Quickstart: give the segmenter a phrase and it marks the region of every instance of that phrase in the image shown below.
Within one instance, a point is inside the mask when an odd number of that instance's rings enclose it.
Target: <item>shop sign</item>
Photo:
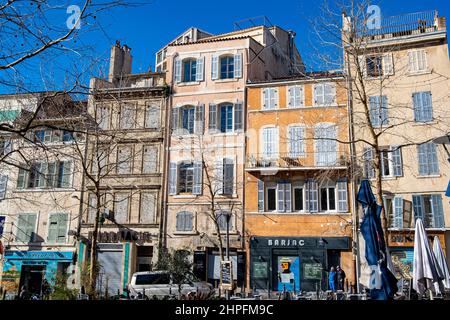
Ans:
[[[30,251],[6,251],[5,256],[6,260],[72,260],[73,256],[73,252],[52,252]]]
[[[98,232],[98,243],[117,243],[123,241],[133,241],[152,242],[152,234],[149,232],[138,232],[130,230],[124,230],[117,232]],[[88,234],[88,239],[92,241],[93,234],[92,230]]]
[[[301,239],[268,239],[267,244],[269,246],[304,246],[305,244],[305,240]]]

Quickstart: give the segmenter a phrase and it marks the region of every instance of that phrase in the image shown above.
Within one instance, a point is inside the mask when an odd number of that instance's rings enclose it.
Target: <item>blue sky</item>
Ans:
[[[307,65],[314,65],[316,54],[314,47],[319,43],[312,29],[312,19],[321,13],[320,8],[321,1],[301,0],[279,0],[275,1],[261,0],[238,0],[216,1],[209,0],[185,1],[151,0],[151,4],[135,8],[117,8],[98,15],[98,21],[102,28],[91,31],[87,25],[82,26],[78,44],[88,46],[90,49],[80,55],[68,52],[53,58],[36,58],[23,69],[27,72],[26,81],[29,90],[59,89],[70,84],[77,73],[84,73],[80,81],[86,84],[89,76],[103,76],[109,58],[110,46],[118,39],[132,48],[133,62],[133,72],[146,72],[150,67],[154,70],[154,55],[157,50],[189,27],[194,26],[215,34],[232,31],[234,30],[233,22],[248,18],[265,15],[274,24],[286,29],[292,29],[297,33],[296,42],[299,50]],[[450,17],[450,2],[446,0],[381,0],[373,2],[381,7],[382,15],[388,16],[411,12],[425,11],[437,9],[440,15]],[[0,83],[0,92],[11,91],[11,89],[5,89]],[[60,14],[65,18],[65,11]]]

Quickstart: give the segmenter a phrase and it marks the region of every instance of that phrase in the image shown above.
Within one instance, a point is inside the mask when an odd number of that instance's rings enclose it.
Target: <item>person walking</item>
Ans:
[[[344,288],[345,280],[346,276],[345,272],[342,270],[340,266],[338,266],[336,267],[337,281],[337,290],[342,290],[343,292]]]
[[[331,267],[328,277],[329,289],[330,290],[333,292],[336,292],[336,288],[337,274],[334,267]]]

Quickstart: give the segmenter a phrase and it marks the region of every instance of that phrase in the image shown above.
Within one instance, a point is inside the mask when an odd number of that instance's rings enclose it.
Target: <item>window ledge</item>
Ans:
[[[177,83],[177,86],[190,86],[199,85],[200,83],[200,81],[194,81],[190,82],[181,82]]]
[[[243,133],[243,130],[238,130],[234,131],[234,130],[231,132],[220,132],[208,131],[209,134],[215,137],[226,136],[237,136]]]
[[[316,215],[332,215],[330,216],[339,215],[348,215],[351,213],[349,212],[337,212],[333,211],[321,212],[307,212],[301,211],[285,212],[281,212],[273,211],[271,212],[257,212],[257,214],[264,215],[282,215],[286,216],[299,215],[309,215],[307,216]]]
[[[188,195],[170,195],[175,199],[192,199],[197,197],[197,195],[192,195],[186,194]]]
[[[430,70],[424,70],[426,71],[421,71],[407,72],[407,74],[406,75],[410,77],[412,76],[416,76],[423,75],[431,74],[433,72]]]
[[[325,105],[316,105],[310,106],[313,108],[324,108],[339,107],[339,104],[335,103],[331,103],[333,104]]]
[[[438,121],[434,120],[430,120],[432,121],[422,121],[424,122],[419,121],[415,121],[412,125],[413,126],[422,126],[433,125],[437,125],[438,123]]]
[[[385,176],[387,177],[382,177],[382,180],[385,181],[395,180],[400,177],[394,176]]]
[[[418,175],[415,177],[419,179],[434,178],[439,178],[443,175],[439,174],[435,174],[431,175]]]
[[[221,79],[213,80],[214,82],[219,83],[234,82],[240,81],[238,80],[241,78],[228,78],[226,79]]]
[[[187,235],[192,235],[190,236],[198,235],[198,231],[176,231],[172,233],[175,235],[182,235],[186,236]]]
[[[74,192],[77,190],[74,188],[38,188],[34,189],[16,189],[13,191],[19,193],[36,192]]]

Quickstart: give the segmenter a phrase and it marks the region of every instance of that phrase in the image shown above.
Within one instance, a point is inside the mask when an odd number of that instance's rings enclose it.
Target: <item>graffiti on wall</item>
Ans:
[[[413,265],[413,250],[409,249],[402,250],[393,250],[390,252],[392,261],[394,266],[395,275],[398,280],[402,278],[407,279],[412,279]]]

